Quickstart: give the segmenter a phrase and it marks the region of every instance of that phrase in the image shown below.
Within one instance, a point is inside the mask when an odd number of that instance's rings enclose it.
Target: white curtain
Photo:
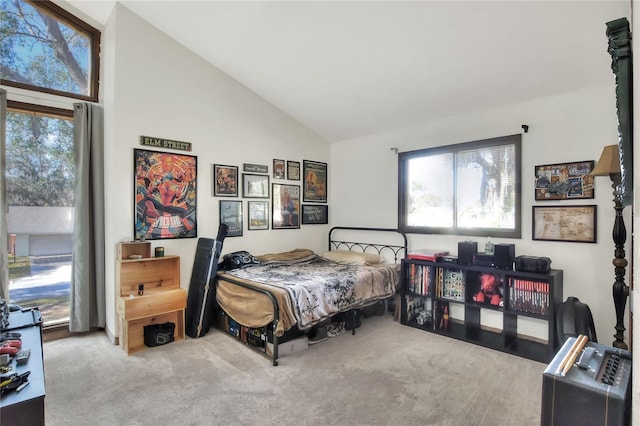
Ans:
[[[6,122],[7,100],[7,91],[0,89],[0,207],[2,210],[0,216],[0,296],[9,302],[8,250],[8,226],[7,222],[8,208],[6,201]]]
[[[74,151],[75,157],[74,208],[74,228],[69,331],[74,332],[82,332],[97,328],[105,328],[105,301],[104,220],[104,156],[103,113],[101,107],[87,103],[76,103],[74,107]]]

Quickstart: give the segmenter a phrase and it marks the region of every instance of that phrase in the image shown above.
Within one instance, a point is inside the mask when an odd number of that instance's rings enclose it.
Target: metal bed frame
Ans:
[[[345,249],[351,251],[371,252],[375,251],[380,255],[388,254],[393,256],[394,263],[398,263],[407,253],[407,238],[405,233],[397,229],[391,228],[346,227],[338,226],[331,228],[328,235],[328,246],[329,250],[334,250]],[[401,245],[336,240],[333,236],[335,232],[340,230],[349,231],[363,231],[397,233],[401,237],[403,245]],[[272,359],[273,366],[278,366],[278,337],[275,332],[279,319],[279,308],[276,299],[269,290],[258,288],[230,277],[225,277],[225,280],[234,284],[262,294],[268,297],[271,302],[273,307],[274,317],[272,324],[273,336],[273,355],[269,356],[266,352],[255,350],[270,359]],[[352,316],[352,324],[355,324],[356,316],[356,307],[349,311]],[[216,302],[214,311],[223,309]],[[355,334],[355,327],[352,327],[352,334]],[[387,307],[387,302],[385,299],[385,312]]]

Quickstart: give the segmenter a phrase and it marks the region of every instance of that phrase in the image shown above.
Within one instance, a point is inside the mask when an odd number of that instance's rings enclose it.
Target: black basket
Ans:
[[[175,324],[171,322],[160,324],[151,324],[144,327],[144,344],[149,347],[160,346],[174,341],[174,336]]]

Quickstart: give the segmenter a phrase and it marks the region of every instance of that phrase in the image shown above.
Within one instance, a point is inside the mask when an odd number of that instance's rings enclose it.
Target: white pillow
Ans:
[[[373,265],[381,263],[383,259],[379,254],[373,253],[354,252],[346,250],[332,250],[323,253],[322,257],[341,264],[356,265]]]

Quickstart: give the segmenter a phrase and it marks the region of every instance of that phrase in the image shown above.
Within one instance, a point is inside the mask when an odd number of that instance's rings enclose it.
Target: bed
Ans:
[[[355,315],[356,310],[388,299],[396,293],[399,285],[400,260],[406,255],[407,239],[405,234],[395,229],[384,228],[332,227],[328,235],[328,251],[318,254],[308,249],[297,249],[286,252],[257,256],[261,264],[229,271],[219,271],[216,280],[216,316],[225,315],[239,325],[252,330],[266,328],[271,330],[270,339],[273,346],[270,357],[274,366],[278,365],[278,340],[289,331],[305,331],[338,314],[350,313]],[[364,242],[359,239],[373,239],[379,242]]]

